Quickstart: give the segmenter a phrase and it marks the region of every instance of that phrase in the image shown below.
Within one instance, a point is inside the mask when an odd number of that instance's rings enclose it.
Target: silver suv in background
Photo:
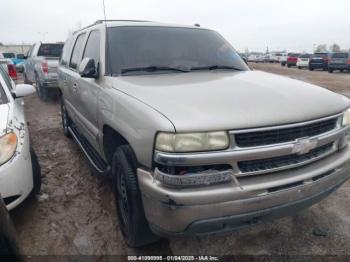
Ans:
[[[35,83],[37,92],[39,98],[45,101],[54,93],[57,93],[58,83],[57,70],[59,58],[60,58],[63,46],[63,43],[42,43],[40,42],[33,45],[29,50],[27,54],[27,58],[24,64],[24,83]]]
[[[280,76],[258,71],[251,71],[230,44],[216,32],[205,28],[136,21],[100,21],[77,32],[66,41],[59,67],[59,85],[61,93],[61,111],[64,134],[74,138],[89,160],[97,175],[110,177],[115,197],[119,220],[119,226],[127,243],[132,246],[140,246],[152,242],[159,236],[200,235],[217,232],[224,232],[294,213],[319,201],[341,186],[349,178],[350,158],[349,136],[350,124],[350,101],[345,97],[314,85]]]

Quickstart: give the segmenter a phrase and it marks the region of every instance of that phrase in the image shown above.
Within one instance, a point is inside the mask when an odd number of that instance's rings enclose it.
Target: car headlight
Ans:
[[[350,125],[350,109],[347,109],[343,114],[342,124],[343,126]]]
[[[12,132],[0,137],[0,165],[4,164],[5,163],[9,160],[11,159],[15,152],[17,147],[17,137],[15,133]]]
[[[219,131],[217,132],[211,132],[189,133],[169,133],[161,132],[157,135],[155,144],[156,150],[168,152],[193,152],[206,151],[221,150],[226,149],[229,145],[229,138],[227,132],[223,131]]]

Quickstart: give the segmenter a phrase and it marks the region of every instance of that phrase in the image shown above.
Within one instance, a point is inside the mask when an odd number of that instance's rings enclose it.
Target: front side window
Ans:
[[[7,73],[1,66],[0,64],[0,76],[1,74],[0,78],[1,76],[4,80],[7,86],[10,91],[12,90],[12,81],[8,74]]]
[[[63,47],[63,44],[41,44],[39,49],[38,52],[37,56],[52,57],[56,57],[56,58],[61,56],[62,51]]]
[[[85,33],[80,35],[77,38],[73,49],[71,58],[70,63],[70,67],[74,69],[77,69],[79,64],[80,64],[81,59],[81,55],[83,47],[83,45],[85,37]]]
[[[84,53],[83,58],[87,58],[86,57],[94,59],[96,68],[100,59],[100,32],[98,31],[92,31],[90,34],[88,39],[87,42]]]
[[[4,104],[8,103],[7,97],[5,91],[4,91],[2,86],[0,82],[0,104]]]
[[[190,28],[162,27],[132,26],[128,27],[112,27],[108,28],[108,44],[106,54],[108,62],[106,61],[107,74],[114,75],[119,75],[133,68],[143,68],[152,67],[157,68],[175,68],[189,70],[196,68],[203,68],[216,66],[236,68],[238,70],[248,70],[248,68],[237,52],[233,48],[224,38],[214,31],[202,29]],[[142,74],[147,74],[147,72],[138,72]]]

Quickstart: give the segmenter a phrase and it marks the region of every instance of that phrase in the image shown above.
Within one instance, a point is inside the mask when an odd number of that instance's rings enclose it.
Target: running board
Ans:
[[[80,134],[74,127],[68,127],[68,129],[70,133],[83,152],[87,159],[90,163],[92,166],[94,170],[98,175],[99,176],[109,177],[111,168],[110,167],[99,155],[96,151],[87,140],[87,139]]]

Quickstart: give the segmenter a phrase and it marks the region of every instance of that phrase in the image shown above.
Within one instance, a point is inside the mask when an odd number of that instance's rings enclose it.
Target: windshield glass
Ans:
[[[63,48],[63,44],[42,44],[40,47],[38,52],[38,56],[53,57],[60,57]]]
[[[214,66],[222,66],[235,68],[238,70],[248,70],[248,68],[239,55],[228,42],[223,39],[218,33],[208,30],[185,28],[163,27],[150,27],[135,26],[131,27],[112,27],[108,29],[108,49],[107,74],[114,75],[119,75],[127,69],[138,68],[145,68],[149,67],[191,69],[192,68],[202,68]],[[150,72],[137,72],[144,74]],[[173,72],[182,72],[180,71],[170,71]]]
[[[3,53],[4,58],[14,58],[15,56],[15,54],[13,53]]]
[[[348,53],[335,53],[334,55],[333,53],[333,58],[348,58]]]

